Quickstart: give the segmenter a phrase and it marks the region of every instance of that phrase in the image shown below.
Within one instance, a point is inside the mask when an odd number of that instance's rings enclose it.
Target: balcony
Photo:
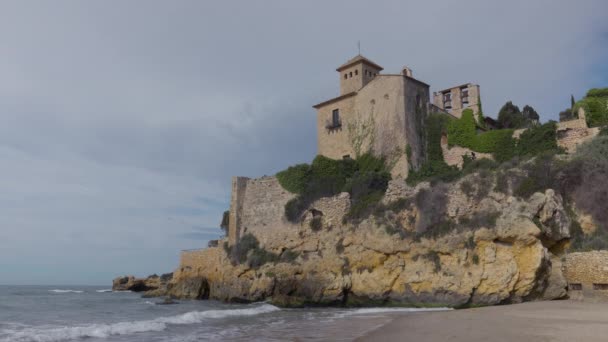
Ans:
[[[448,109],[451,108],[452,108],[452,106],[451,101],[448,101],[444,102],[444,108]]]
[[[326,123],[325,128],[328,130],[334,130],[342,127],[341,119],[337,119],[339,120],[327,120]]]

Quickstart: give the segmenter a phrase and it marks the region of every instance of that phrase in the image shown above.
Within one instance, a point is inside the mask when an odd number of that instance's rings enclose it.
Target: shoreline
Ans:
[[[501,341],[606,341],[608,334],[608,302],[600,303],[569,300],[527,302],[526,303],[436,312],[424,312],[400,316],[356,339],[356,341],[405,341],[428,342],[449,341],[456,342]]]

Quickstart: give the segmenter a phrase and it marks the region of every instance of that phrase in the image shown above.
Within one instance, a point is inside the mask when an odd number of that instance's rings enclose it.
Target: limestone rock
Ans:
[[[344,194],[315,201],[302,223],[288,223],[279,210],[284,203],[265,203],[276,199],[260,196],[252,209],[246,205],[241,210],[252,218],[242,225],[260,241],[260,247],[278,255],[289,249],[299,256],[291,262],[279,261],[255,268],[233,262],[222,247],[214,247],[188,254],[166,287],[165,293],[175,298],[213,299],[236,302],[269,300],[283,306],[322,305],[378,305],[391,302],[407,305],[447,305],[452,306],[485,305],[564,297],[565,284],[556,247],[569,237],[570,222],[560,196],[551,190],[535,194],[526,201],[500,193],[491,192],[481,200],[464,195],[458,182],[445,187],[447,199],[445,212],[436,213],[451,222],[470,222],[470,228],[463,223],[458,228],[441,234],[415,237],[417,217],[423,214],[412,199],[412,205],[378,217],[370,217],[355,224],[343,222],[342,218],[349,208],[349,196]],[[401,180],[391,181],[384,201],[415,197],[418,192],[430,188],[427,182],[411,188]],[[305,223],[315,215],[322,218],[323,228],[314,231]],[[264,185],[279,193],[274,182],[265,178]],[[122,279],[116,281],[120,287],[135,281]],[[217,245],[223,247],[224,240]]]

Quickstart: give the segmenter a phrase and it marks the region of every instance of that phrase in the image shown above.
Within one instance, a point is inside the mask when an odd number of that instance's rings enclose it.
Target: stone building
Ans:
[[[563,267],[564,274],[568,283],[569,295],[571,299],[591,299],[604,300],[608,299],[608,251],[593,251],[589,252],[577,252],[566,255]]]
[[[474,114],[480,113],[480,86],[470,83],[461,85],[439,91],[433,93],[433,101],[434,105],[459,118],[460,118],[464,109],[472,109]],[[478,118],[476,114],[474,118]]]
[[[387,157],[394,166],[392,172],[394,177],[406,177],[410,167],[405,151],[408,144],[411,150],[411,167],[417,167],[424,159],[423,126],[429,107],[429,85],[413,77],[411,69],[404,67],[401,73],[391,74],[382,74],[383,67],[360,55],[357,55],[336,69],[340,82],[340,95],[313,106],[317,111],[318,154],[335,159],[354,157],[368,151]]]

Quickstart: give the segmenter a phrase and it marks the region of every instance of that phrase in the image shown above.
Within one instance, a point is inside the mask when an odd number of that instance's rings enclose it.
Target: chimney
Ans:
[[[402,69],[402,75],[410,77],[413,77],[412,71],[409,67],[405,66]]]

